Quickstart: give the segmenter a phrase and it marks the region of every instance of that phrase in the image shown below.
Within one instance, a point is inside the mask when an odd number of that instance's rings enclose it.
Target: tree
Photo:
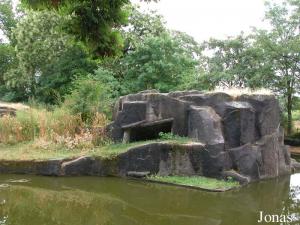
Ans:
[[[206,71],[204,79],[209,86],[210,89],[217,87],[215,86],[222,87],[231,88],[233,87],[242,88],[246,87],[253,88],[261,87],[264,83],[261,79],[266,79],[266,77],[270,72],[270,66],[262,61],[262,50],[253,45],[253,41],[250,36],[245,36],[241,34],[236,37],[230,37],[224,40],[211,39],[210,41],[204,43],[205,49],[209,52],[209,56],[205,57],[206,64],[205,65]]]
[[[147,12],[142,13],[138,7],[130,5],[128,5],[127,9],[129,13],[128,23],[126,26],[122,27],[121,32],[124,43],[122,54],[117,57],[105,57],[101,59],[101,69],[105,69],[106,71],[110,71],[110,74],[113,74],[114,78],[121,82],[124,78],[124,73],[125,69],[122,60],[125,57],[130,53],[136,50],[137,45],[141,45],[147,37],[152,36],[159,36],[163,33],[168,32],[165,26],[162,16],[158,15],[155,11]]]
[[[203,46],[196,41],[193,37],[189,35],[184,32],[179,31],[175,30],[171,30],[169,31],[172,37],[173,38],[177,41],[182,48],[184,48],[193,55],[194,58],[200,60],[203,55]]]
[[[13,12],[12,1],[10,0],[1,0],[0,3],[0,29],[5,36],[10,40],[12,39],[12,29],[16,26],[17,22],[17,19]]]
[[[182,47],[178,41],[173,39],[168,33],[165,33],[160,36],[156,37],[151,36],[145,39],[144,43],[140,43],[135,50],[123,58],[122,62],[125,66],[124,82],[128,92],[134,92],[146,89],[156,89],[164,92],[176,89],[180,85],[183,80],[183,77],[195,72],[195,67],[197,63],[192,54]]]
[[[86,44],[86,45],[96,57],[121,55],[123,47],[123,42],[119,31],[122,26],[126,25],[128,16],[128,8],[124,7],[130,3],[130,0],[75,0],[71,1],[67,0],[21,0],[24,5],[36,10],[43,9],[54,9],[60,12],[61,14],[71,16],[71,19],[67,29],[70,33],[75,35],[76,38]],[[150,2],[152,0],[143,0],[146,2]]]
[[[64,0],[22,0],[23,4],[33,9],[56,9],[61,15],[70,16],[70,19],[66,29],[69,33],[74,35],[78,40],[83,42],[90,50],[93,53],[97,56],[110,56],[119,54],[122,48],[122,42],[121,37],[117,29],[126,24],[127,15],[127,11],[122,8],[129,3],[129,0],[96,0],[92,1],[88,0],[76,0],[72,1]]]
[[[118,79],[115,78],[115,75],[113,71],[106,68],[104,68],[100,66],[94,71],[93,75],[94,79],[105,85],[107,88],[107,95],[109,99],[113,100],[119,97],[120,93],[122,93],[122,87]]]
[[[63,101],[65,96],[71,93],[73,81],[82,77],[86,77],[90,73],[91,73],[96,69],[96,65],[95,61],[91,60],[88,54],[83,50],[81,46],[75,45],[69,47],[59,56],[45,66],[41,75],[38,80],[36,90],[36,94],[35,98],[39,101],[46,103],[54,104],[58,104]]]
[[[257,30],[257,46],[264,50],[264,60],[268,62],[273,72],[272,75],[265,84],[276,92],[284,96],[285,100],[285,104],[288,116],[287,127],[287,133],[291,135],[292,127],[292,112],[295,93],[299,91],[300,71],[300,34],[299,25],[300,15],[295,11],[291,11],[292,8],[288,1],[281,4],[275,4],[267,3],[266,19],[271,23],[271,31]],[[293,5],[297,3],[296,1],[293,1]],[[298,7],[300,6],[298,1]]]
[[[0,43],[0,98],[4,96],[7,92],[8,91],[5,84],[4,75],[12,66],[14,62],[15,57],[13,48],[10,44]]]
[[[48,11],[41,11],[39,12],[28,12],[27,16],[21,19],[13,31],[13,35],[16,43],[15,45],[17,66],[9,70],[5,75],[6,83],[12,87],[22,87],[26,92],[22,94],[29,97],[36,95],[36,88],[40,78],[43,74],[46,67],[66,51],[71,40],[69,36],[62,32],[62,22],[65,18],[58,15],[57,13]]]
[[[156,80],[157,84],[154,86],[161,90],[167,90],[168,88],[158,87],[159,79],[162,79],[161,83],[167,85],[169,81],[172,89],[181,88],[199,87],[199,85],[196,74],[198,60],[202,50],[200,45],[190,36],[182,32],[169,30],[165,27],[165,23],[162,17],[153,11],[142,13],[139,8],[131,7],[130,9],[131,13],[129,19],[128,26],[123,28],[122,33],[125,41],[125,45],[123,55],[117,58],[105,58],[101,63],[101,67],[107,71],[114,77],[113,81],[124,85],[120,85],[119,94],[125,94],[131,91],[137,91],[133,86],[137,84],[135,75],[131,76],[134,69],[129,69],[128,65],[132,66],[133,65],[139,66],[138,64],[148,63],[155,71],[155,60],[159,60],[161,56],[162,62],[172,64],[167,60],[172,60],[171,57],[167,58],[166,57],[165,49],[167,52],[167,41],[171,42],[170,51],[174,51],[178,54],[173,57],[176,58],[184,57],[183,62],[177,67],[184,66],[187,61],[193,62],[186,67],[186,72],[183,77],[184,72],[180,70],[178,71],[182,76],[179,83],[175,85],[171,82],[179,82],[175,79],[169,79],[173,74],[162,74],[163,77],[170,76],[168,81],[164,81],[162,77],[153,78],[158,74],[149,71],[144,71],[144,76],[146,76],[150,79]],[[157,42],[154,48],[160,49],[162,47],[158,45],[161,43],[163,49],[157,50],[157,59],[148,56],[142,60],[139,59],[138,54],[154,54],[151,56],[154,56],[155,49],[152,49],[153,52],[141,53],[141,46],[143,46],[143,52],[150,43],[149,40],[151,40],[151,45]],[[163,73],[167,73],[167,65],[165,65],[160,67],[166,69]],[[169,68],[170,73],[173,73],[170,67]],[[138,87],[144,89],[147,87]],[[194,66],[189,67],[192,63]],[[129,84],[133,81],[132,85]]]
[[[163,33],[168,32],[165,26],[165,22],[162,16],[155,11],[141,12],[139,7],[133,6],[128,6],[129,15],[128,22],[127,26],[123,27],[121,31],[124,39],[124,48],[123,53],[126,54],[131,51],[135,50],[138,44],[142,43],[147,37],[152,36],[159,36]]]

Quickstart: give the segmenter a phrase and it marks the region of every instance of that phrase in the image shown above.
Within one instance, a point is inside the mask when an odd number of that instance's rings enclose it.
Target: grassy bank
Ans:
[[[183,186],[198,188],[202,189],[215,190],[225,191],[239,186],[239,183],[235,181],[231,181],[219,180],[211,178],[204,177],[198,176],[151,176],[147,178],[148,180],[157,182],[173,184]]]
[[[69,149],[66,147],[59,145],[55,145],[49,146],[45,149],[38,145],[34,142],[29,142],[21,143],[13,145],[0,144],[0,160],[39,160],[48,159],[73,158],[83,156],[99,156],[107,158],[120,154],[127,151],[131,148],[150,143],[157,142],[165,142],[177,144],[182,144],[187,143],[191,140],[186,139],[172,140],[166,140],[160,139],[158,140],[152,140],[146,141],[136,142],[125,144],[109,144],[109,145],[93,147],[88,149]]]

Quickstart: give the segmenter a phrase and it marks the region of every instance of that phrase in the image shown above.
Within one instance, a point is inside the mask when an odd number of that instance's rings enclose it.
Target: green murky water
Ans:
[[[137,182],[114,178],[85,177],[69,178],[5,175],[0,175],[0,225],[105,225],[208,225],[249,225],[258,224],[259,210],[267,214],[289,214],[294,216],[294,220],[300,220],[300,173],[295,175],[251,184],[241,189],[223,193],[211,193],[164,185]],[[298,222],[284,224],[300,224]]]

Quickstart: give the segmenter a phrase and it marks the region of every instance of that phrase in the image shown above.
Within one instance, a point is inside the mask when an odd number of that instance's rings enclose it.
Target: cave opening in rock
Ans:
[[[171,132],[172,129],[173,119],[166,119],[168,120],[163,120],[159,121],[151,122],[146,123],[139,126],[134,127],[130,128],[130,134],[129,141],[132,142],[138,141],[151,140],[159,138],[159,134],[160,132],[167,133]]]

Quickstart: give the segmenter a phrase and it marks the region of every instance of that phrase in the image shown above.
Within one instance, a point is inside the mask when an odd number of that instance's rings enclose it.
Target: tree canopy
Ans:
[[[119,55],[121,52],[123,44],[121,36],[119,31],[120,27],[127,23],[128,12],[125,6],[129,4],[129,0],[97,0],[93,1],[87,0],[76,0],[72,1],[64,0],[22,0],[22,3],[26,6],[35,10],[48,9],[52,9],[57,10],[60,14],[71,17],[66,25],[66,29],[69,33],[74,35],[78,40],[83,42],[87,46],[90,51],[98,57],[101,56],[110,56]]]
[[[1,0],[0,3],[0,29],[2,32],[6,37],[7,38],[11,40],[12,38],[12,29],[16,26],[17,22],[17,19],[13,11],[12,2],[9,0]]]
[[[88,84],[95,82],[105,89],[105,93],[111,101],[121,95],[146,89],[153,88],[165,92],[177,89],[213,89],[217,87],[237,88],[257,88],[266,87],[271,89],[282,98],[287,113],[288,133],[291,132],[292,111],[295,104],[295,98],[299,92],[300,74],[300,35],[300,0],[286,0],[279,4],[267,2],[265,21],[269,21],[270,29],[266,30],[255,28],[248,36],[242,32],[238,35],[222,39],[211,39],[200,43],[184,32],[168,29],[162,16],[153,11],[143,12],[128,0],[21,0],[23,10],[21,16],[16,15],[9,0],[1,0],[0,5],[0,30],[7,37],[6,43],[0,42],[0,99],[24,101],[33,98],[40,102],[48,104],[58,104],[71,95],[82,97],[81,93],[74,94],[74,90],[85,91],[84,96],[88,95]],[[75,87],[78,82],[86,85],[84,89]]]
[[[126,70],[125,75],[125,79],[126,85],[131,92],[147,89],[157,89],[161,91],[168,91],[176,89],[181,83],[183,77],[188,75],[194,72],[196,63],[192,54],[184,49],[176,39],[172,39],[169,34],[166,33],[156,37],[153,36],[146,38],[144,42],[137,46],[136,50],[124,57],[123,62],[125,65]]]

